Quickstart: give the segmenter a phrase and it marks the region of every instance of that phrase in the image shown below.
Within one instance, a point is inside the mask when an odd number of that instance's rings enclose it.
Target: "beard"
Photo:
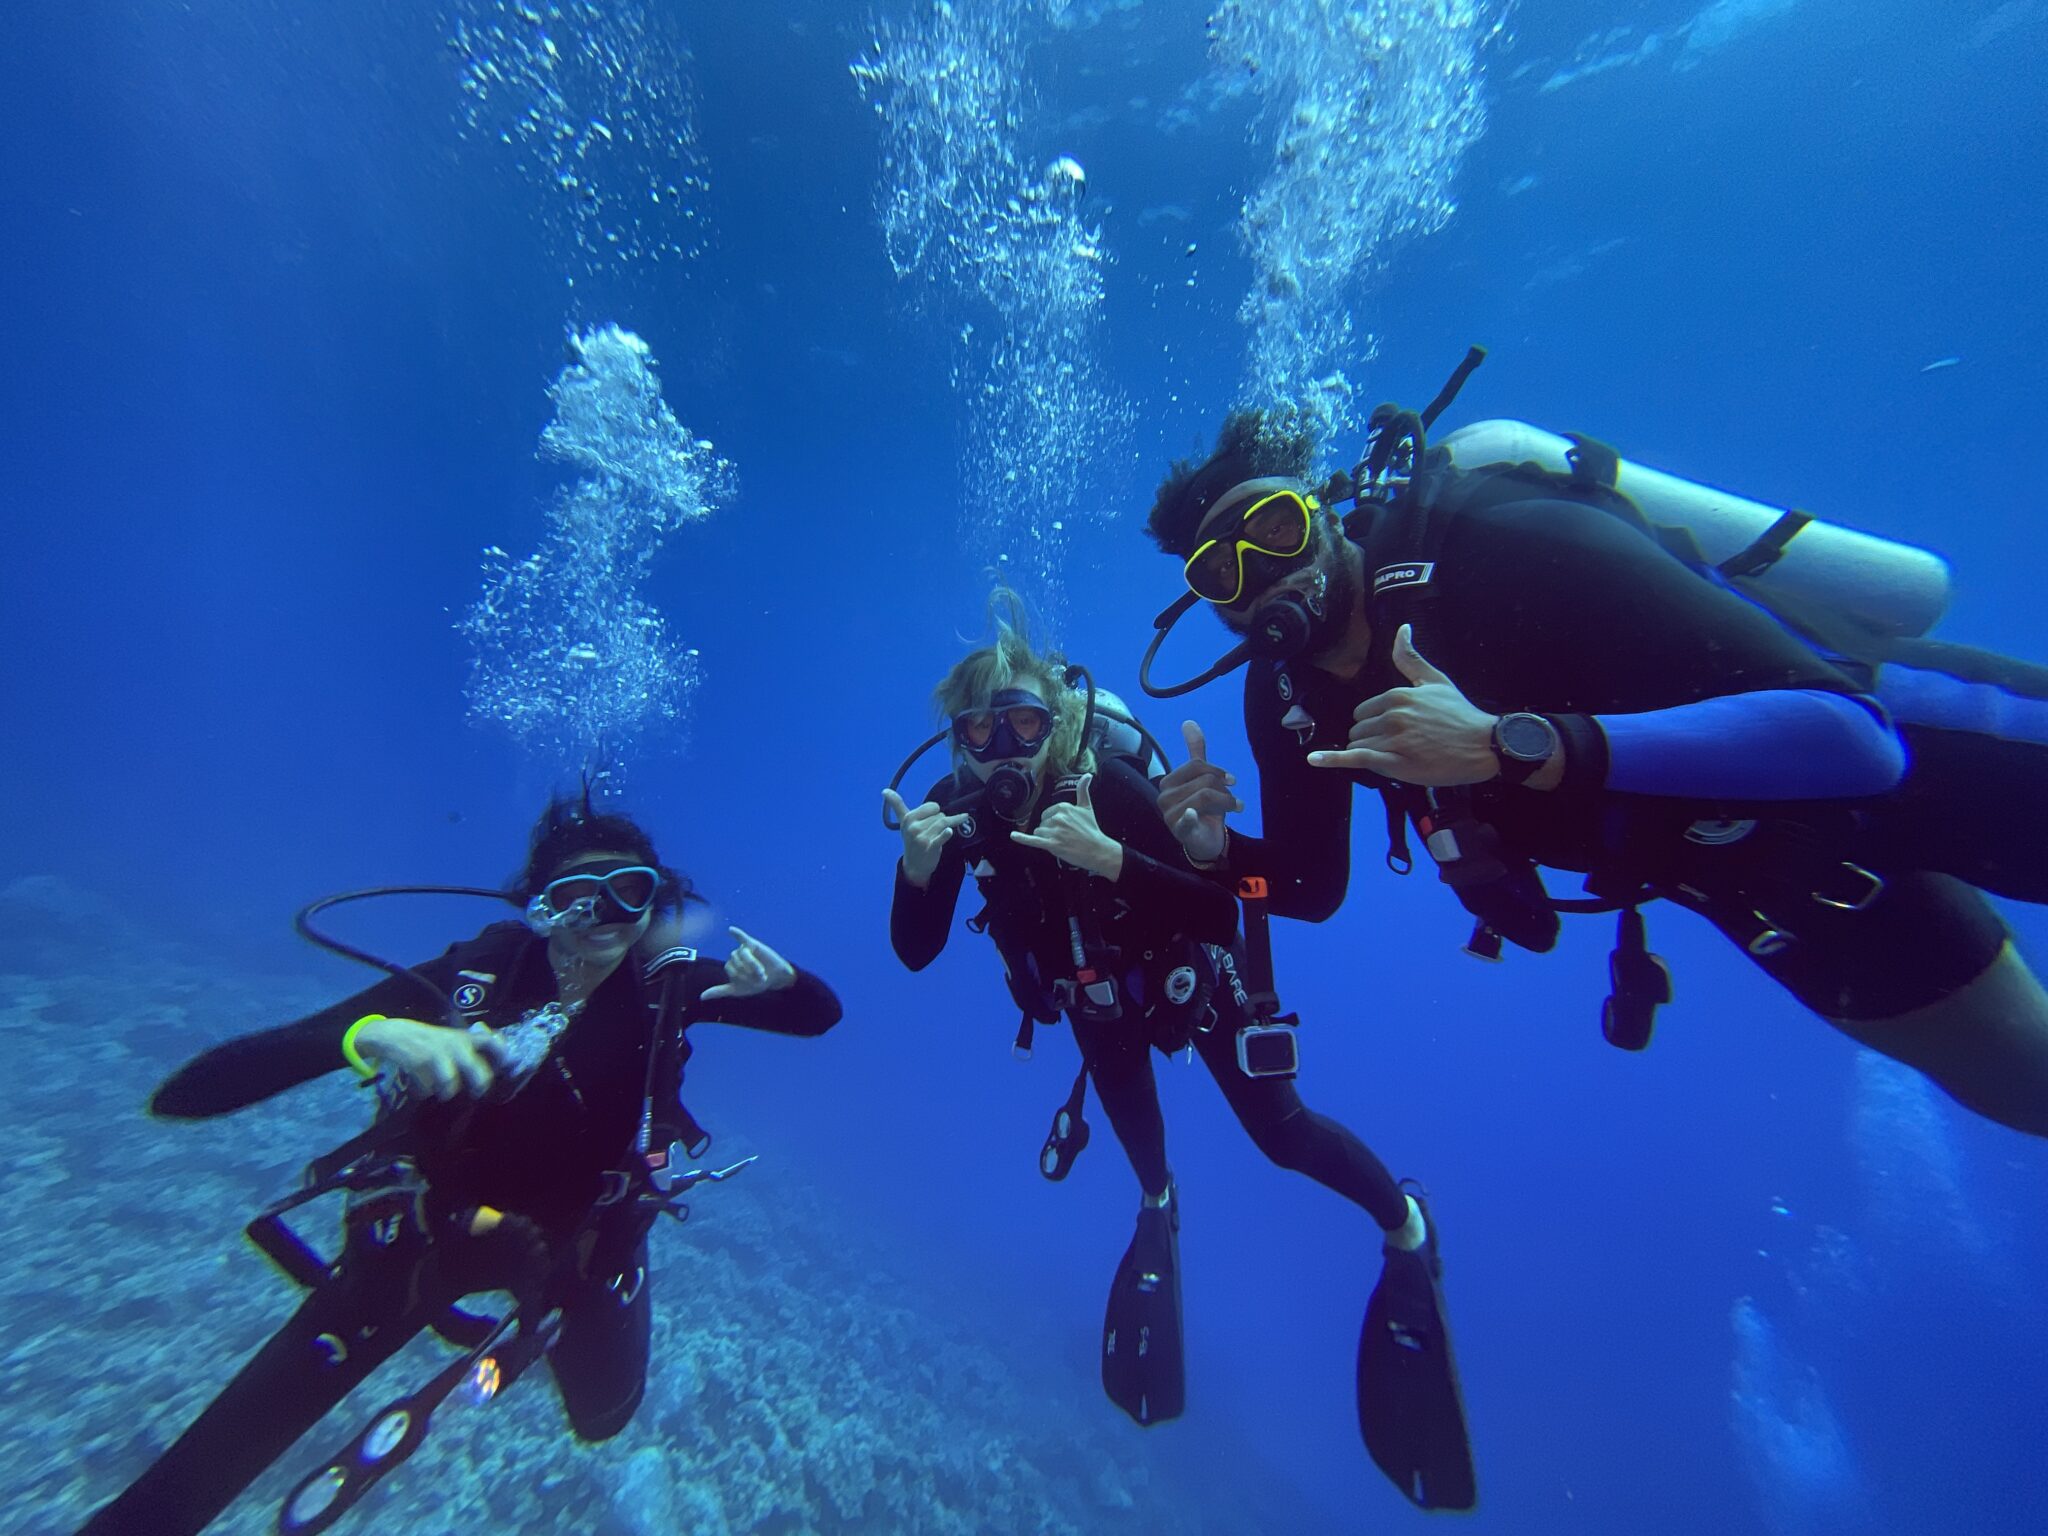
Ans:
[[[1333,641],[1346,634],[1362,594],[1362,582],[1351,555],[1351,546],[1340,532],[1333,532],[1330,523],[1318,523],[1316,530],[1315,567],[1324,580],[1325,625]]]

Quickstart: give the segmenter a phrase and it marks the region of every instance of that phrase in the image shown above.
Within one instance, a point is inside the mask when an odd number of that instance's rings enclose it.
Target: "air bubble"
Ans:
[[[1238,229],[1255,271],[1238,316],[1251,332],[1246,402],[1291,416],[1321,439],[1358,426],[1350,419],[1354,389],[1343,370],[1373,357],[1377,340],[1356,331],[1352,311],[1361,285],[1400,240],[1437,231],[1452,215],[1450,192],[1466,151],[1484,129],[1478,54],[1492,27],[1489,8],[1473,0],[1226,0],[1210,19],[1212,58],[1252,70],[1273,140],[1272,163],[1265,180],[1246,200]]]
[[[680,738],[699,675],[698,650],[677,648],[668,638],[666,622],[638,591],[665,536],[707,516],[734,494],[733,467],[683,428],[664,399],[650,349],[642,337],[608,325],[570,338],[571,360],[548,389],[555,413],[541,435],[540,455],[570,467],[578,477],[548,506],[542,547],[516,564],[495,544],[485,551],[485,589],[458,626],[473,648],[468,700],[473,718],[502,724],[524,747],[556,764],[584,763],[655,737]]]

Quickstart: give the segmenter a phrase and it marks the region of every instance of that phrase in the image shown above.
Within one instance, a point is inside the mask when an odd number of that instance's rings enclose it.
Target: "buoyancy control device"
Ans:
[[[1323,504],[1353,501],[1358,512],[1406,519],[1404,558],[1426,568],[1435,546],[1430,512],[1442,489],[1466,471],[1518,473],[1532,481],[1532,493],[1584,501],[1620,516],[1701,575],[1753,601],[1888,703],[1883,670],[1916,669],[1917,698],[1929,673],[1948,689],[1936,706],[1954,709],[1953,689],[1998,690],[2001,702],[2048,699],[2048,668],[1926,637],[1949,601],[1949,568],[1930,552],[1818,520],[1804,511],[1775,508],[1627,461],[1594,439],[1556,435],[1525,423],[1493,419],[1461,427],[1431,445],[1427,431],[1485,355],[1475,346],[1426,410],[1418,413],[1387,404],[1374,411],[1360,464],[1319,488]],[[1640,1050],[1649,1041],[1656,1008],[1671,998],[1670,973],[1648,949],[1639,907],[1655,890],[1588,883],[1600,893],[1584,900],[1551,899],[1532,863],[1502,854],[1491,828],[1474,814],[1469,792],[1388,785],[1390,865],[1407,872],[1406,828],[1412,821],[1446,881],[1478,920],[1467,951],[1486,959],[1499,959],[1504,940],[1540,952],[1555,943],[1558,912],[1620,912],[1620,927],[1610,965],[1611,994],[1603,1007],[1603,1034],[1618,1047]],[[1393,592],[1372,595],[1374,631],[1390,633],[1410,618],[1426,585],[1394,584]],[[1904,722],[1949,723],[1906,706],[1894,712]],[[1245,658],[1242,647],[1197,681],[1205,681]],[[1162,614],[1148,662],[1175,613]]]

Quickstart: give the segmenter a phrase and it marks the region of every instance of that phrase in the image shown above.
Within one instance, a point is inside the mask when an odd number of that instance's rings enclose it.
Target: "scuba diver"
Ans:
[[[507,892],[466,891],[516,901],[528,920],[496,923],[415,970],[383,963],[314,934],[306,918],[335,897],[301,914],[302,932],[392,972],[389,979],[304,1019],[207,1049],[155,1090],[154,1114],[184,1120],[228,1113],[345,1066],[377,1084],[381,1113],[370,1129],[308,1168],[307,1186],[250,1223],[250,1237],[311,1294],[169,1449],[82,1531],[167,1536],[201,1531],[303,1432],[424,1328],[469,1350],[422,1389],[392,1403],[340,1453],[297,1486],[279,1515],[281,1532],[323,1531],[422,1441],[431,1411],[454,1391],[482,1403],[545,1355],[574,1434],[592,1443],[618,1434],[644,1395],[651,1331],[647,1232],[661,1213],[684,1217],[683,1191],[739,1169],[686,1169],[710,1141],[678,1099],[691,1024],[713,1021],[796,1036],[818,1036],[838,1022],[841,1007],[829,987],[736,928],[734,952],[721,964],[677,943],[679,908],[692,891],[633,819],[594,808],[587,780],[580,795],[554,797],[534,828],[526,866]],[[283,1224],[283,1213],[332,1190],[346,1191],[343,1249],[331,1264]],[[497,1320],[461,1310],[459,1299],[481,1291],[509,1291],[515,1305]]]
[[[1142,1427],[1176,1418],[1184,1407],[1178,1232],[1180,1215],[1150,1051],[1198,1053],[1251,1139],[1277,1165],[1303,1173],[1366,1210],[1383,1234],[1384,1269],[1369,1301],[1357,1362],[1360,1423],[1372,1457],[1411,1500],[1426,1508],[1469,1509],[1475,1500],[1471,1452],[1441,1294],[1434,1218],[1347,1127],[1306,1107],[1296,1087],[1295,1016],[1278,1014],[1263,900],[1245,890],[1247,944],[1238,944],[1238,904],[1231,891],[1189,870],[1159,811],[1147,768],[1165,761],[1155,742],[1081,669],[1033,650],[1016,596],[1000,589],[989,604],[997,639],[957,662],[934,693],[945,728],[912,754],[885,793],[885,824],[902,833],[891,917],[892,946],[909,969],[922,970],[945,948],[962,885],[971,873],[985,905],[966,925],[992,938],[1022,1016],[1015,1050],[1027,1056],[1035,1025],[1070,1021],[1082,1066],[1039,1155],[1041,1174],[1064,1180],[1090,1134],[1083,1113],[1090,1080],[1142,1188],[1135,1236],[1114,1277],[1103,1330],[1102,1373],[1106,1393]],[[924,751],[947,741],[954,768],[914,807],[895,788]]]
[[[1475,423],[1431,445],[1426,431],[1485,354],[1475,347],[1427,411],[1376,410],[1362,463],[1318,488],[1309,481],[1315,444],[1250,411],[1231,415],[1207,459],[1176,464],[1159,489],[1147,526],[1158,547],[1182,560],[1188,591],[1157,619],[1141,680],[1156,697],[1184,693],[1245,663],[1244,720],[1259,774],[1262,837],[1226,824],[1242,802],[1189,723],[1194,759],[1164,777],[1159,802],[1190,863],[1222,880],[1263,877],[1277,914],[1321,922],[1346,896],[1354,784],[1385,798],[1391,866],[1406,874],[1410,825],[1476,923],[1467,949],[1494,960],[1507,942],[1541,953],[1555,942],[1560,911],[1619,913],[1602,1029],[1614,1045],[1641,1050],[1670,991],[1670,973],[1648,947],[1642,907],[1657,897],[1702,914],[1810,1009],[1859,1042],[1919,1070],[1976,1113],[2033,1135],[2048,1135],[2048,1002],[1983,891],[2040,903],[2048,887],[2048,669],[1921,637],[1946,603],[1947,568],[1935,557],[1643,469],[1589,438],[1561,439],[1514,422]],[[1167,631],[1199,602],[1244,640],[1198,678],[1155,687],[1149,671]],[[1585,898],[1553,899],[1538,866],[1585,874]]]

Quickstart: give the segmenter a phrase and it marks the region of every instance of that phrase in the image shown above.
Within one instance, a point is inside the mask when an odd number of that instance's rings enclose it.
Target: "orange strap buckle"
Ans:
[[[1238,884],[1237,893],[1241,899],[1262,900],[1267,898],[1269,891],[1268,884],[1264,877],[1256,876],[1246,876],[1241,878]]]

